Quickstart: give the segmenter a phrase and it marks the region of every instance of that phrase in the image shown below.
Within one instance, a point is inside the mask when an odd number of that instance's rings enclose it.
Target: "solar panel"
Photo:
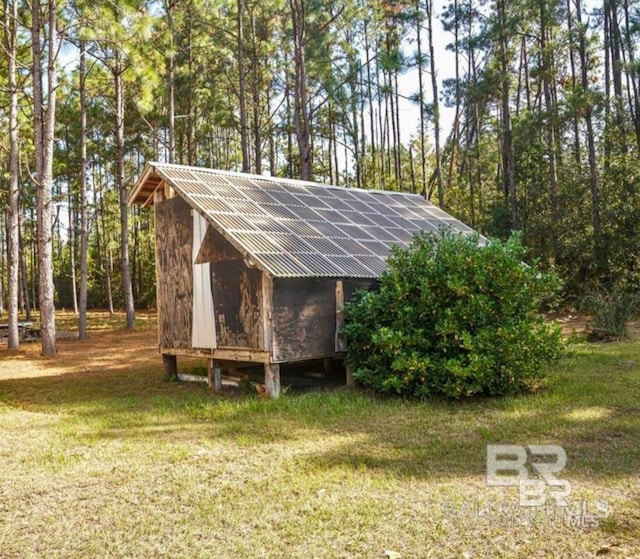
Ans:
[[[195,208],[208,218],[213,225],[224,231],[226,237],[251,256],[255,262],[275,277],[343,277],[378,278],[386,266],[386,260],[393,246],[407,247],[416,232],[422,230],[435,231],[444,226],[466,234],[472,230],[418,195],[402,193],[348,189],[305,182],[154,163],[154,170]]]

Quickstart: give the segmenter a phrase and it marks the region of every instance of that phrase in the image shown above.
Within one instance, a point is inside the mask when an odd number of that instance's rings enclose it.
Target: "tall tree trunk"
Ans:
[[[359,189],[363,187],[362,178],[362,165],[359,141],[360,132],[359,121],[358,84],[357,86],[359,72],[358,63],[354,56],[349,55],[349,86],[351,118],[351,132],[353,147],[353,152],[354,164],[356,175],[356,185]],[[347,41],[351,44],[353,44],[354,39],[348,31],[347,36]]]
[[[631,32],[631,27],[639,23],[631,21],[629,0],[623,0],[623,7],[625,23],[624,26],[624,43],[627,54],[628,65],[627,63],[627,78],[630,83],[628,87],[629,105],[630,113],[632,118],[636,140],[636,149],[640,155],[640,96],[639,73],[638,62],[635,55],[634,42]]]
[[[85,41],[80,41],[79,77],[80,115],[80,175],[79,179],[80,187],[80,271],[79,308],[79,340],[87,339],[87,303],[88,271],[89,211],[87,191],[87,115],[86,82],[87,75],[86,66],[86,45]]]
[[[379,186],[376,146],[375,116],[374,112],[373,93],[373,83],[371,75],[371,68],[370,45],[366,15],[363,21],[364,28],[364,34],[367,80],[367,94],[369,106],[370,136],[371,161],[373,181],[373,185]],[[363,131],[364,134],[364,126]]]
[[[293,144],[293,116],[291,106],[291,92],[290,81],[289,62],[286,50],[283,57],[284,59],[284,93],[286,116],[286,158],[288,169],[289,169],[288,174],[289,178],[293,178],[295,175],[294,167]]]
[[[306,29],[305,0],[289,0],[289,5],[291,10],[294,53],[295,81],[294,92],[294,121],[300,161],[300,180],[312,180],[312,162],[311,139],[309,116],[305,49]]]
[[[33,0],[32,9],[33,98],[34,104],[38,231],[39,300],[42,350],[43,355],[51,356],[57,353],[56,344],[52,244],[52,194],[53,178],[52,173],[56,102],[57,74],[56,62],[57,48],[57,33],[56,4],[55,0],[48,0],[48,31],[46,35],[47,61],[47,101],[45,110],[42,73],[43,55],[41,45],[40,0]]]
[[[79,310],[78,305],[76,267],[76,212],[74,211],[73,196],[71,187],[71,183],[69,180],[68,207],[68,242],[70,262],[69,266],[72,292],[72,301],[74,314],[78,316]]]
[[[175,63],[174,40],[174,25],[173,14],[174,4],[171,0],[166,0],[165,6],[167,18],[167,22],[169,37],[169,51],[167,57],[167,91],[168,97],[167,101],[168,119],[168,159],[171,164],[175,163],[176,146],[175,133]]]
[[[424,127],[425,115],[424,88],[424,63],[422,51],[422,13],[418,12],[416,20],[416,35],[418,51],[418,100],[420,111],[420,181],[422,194],[426,199],[427,195],[427,149],[424,139],[425,131]]]
[[[252,121],[254,150],[255,156],[255,173],[259,175],[262,174],[262,135],[261,122],[260,99],[260,73],[259,69],[260,65],[258,47],[258,41],[256,29],[255,10],[255,5],[250,12],[250,20],[252,36],[252,58],[251,62],[252,68],[251,92],[252,96],[252,110],[253,116]]]
[[[556,113],[551,88],[551,81],[556,79],[553,67],[549,41],[551,37],[551,33],[549,29],[549,16],[547,12],[547,0],[539,0],[540,28],[540,46],[542,53],[542,76],[546,118],[547,152],[549,167],[549,189],[551,204],[552,219],[555,226],[559,218],[557,192],[558,177],[557,168],[556,137]],[[552,236],[555,241],[555,231]]]
[[[331,97],[329,97],[327,102],[328,122],[328,156],[329,178],[329,183],[333,185],[337,185],[337,177],[338,169],[333,164],[333,149],[335,134],[335,128],[334,115]]]
[[[395,108],[395,134],[397,141],[395,153],[396,163],[396,169],[397,181],[400,189],[403,189],[402,184],[403,179],[402,166],[401,136],[400,121],[400,99],[398,79],[399,78],[400,68],[396,68],[393,73],[394,77],[394,86]]]
[[[7,75],[9,99],[9,151],[8,236],[8,349],[13,350],[18,349],[19,345],[18,316],[19,283],[19,217],[20,213],[19,200],[19,154],[18,109],[18,91],[16,78],[17,62],[17,38],[18,0],[4,0],[4,41],[5,51],[8,56],[7,65]]]
[[[569,38],[569,58],[571,73],[571,86],[574,93],[577,89],[577,80],[575,38],[575,32],[573,22],[573,16],[571,8],[571,0],[566,0],[567,22],[567,27]],[[581,151],[581,140],[579,126],[579,119],[578,115],[575,111],[572,116],[572,120],[574,140],[574,156],[576,164],[580,167],[582,162]]]
[[[246,80],[244,62],[244,26],[243,22],[244,0],[237,0],[237,52],[238,74],[238,95],[240,118],[240,135],[242,158],[242,173],[249,173],[251,169],[250,162],[248,135],[248,124],[246,94]]]
[[[192,18],[192,6],[190,2],[187,8],[187,18],[188,54],[188,93],[187,97],[188,115],[187,152],[187,159],[188,165],[192,166],[196,165],[197,159],[195,135],[197,122],[196,113],[196,108],[194,100],[194,60],[193,53],[194,47],[192,35],[192,29],[193,25]]]
[[[455,109],[453,121],[453,125],[450,136],[451,140],[451,149],[449,166],[449,170],[447,176],[447,184],[452,185],[454,170],[459,167],[457,162],[460,145],[460,117],[461,107],[460,84],[460,41],[459,37],[460,33],[460,16],[458,0],[454,0],[452,5],[453,9],[454,17],[453,25],[454,39],[453,45],[454,49],[455,87]],[[470,200],[471,210],[471,215],[473,215],[473,199]]]
[[[440,133],[440,114],[438,92],[436,62],[434,52],[433,8],[433,0],[426,0],[428,32],[428,41],[430,64],[433,100],[434,138],[435,145],[436,165],[435,173],[436,173],[438,196],[438,203],[441,208],[445,208],[444,193],[444,189],[442,173],[442,161]]]
[[[508,47],[507,18],[505,0],[497,0],[496,4],[499,24],[499,45],[501,102],[503,174],[504,193],[508,201],[511,217],[511,225],[512,229],[518,229],[519,223],[515,174],[515,158],[510,108],[510,76],[508,56]]]
[[[31,311],[32,307],[31,302],[33,300],[30,296],[29,292],[28,277],[26,262],[26,253],[23,241],[23,229],[24,227],[22,211],[21,210],[19,218],[19,229],[18,233],[19,237],[18,241],[19,245],[18,257],[19,261],[20,293],[21,305],[25,313],[25,321],[32,321],[32,315]]]
[[[593,125],[593,108],[592,101],[589,95],[589,78],[588,74],[589,64],[587,53],[585,30],[582,23],[581,0],[575,0],[576,17],[579,41],[578,48],[580,60],[581,72],[581,82],[583,94],[589,97],[585,112],[585,121],[587,132],[587,144],[590,179],[590,185],[592,212],[592,221],[596,259],[597,264],[602,264],[603,256],[601,252],[600,199],[596,153],[594,127]]]
[[[122,279],[123,286],[127,328],[133,328],[135,324],[135,312],[129,256],[128,217],[128,209],[125,179],[125,157],[124,124],[125,111],[124,92],[120,54],[116,53],[116,64],[113,72],[115,91],[116,154],[116,185],[119,195],[120,217]]]

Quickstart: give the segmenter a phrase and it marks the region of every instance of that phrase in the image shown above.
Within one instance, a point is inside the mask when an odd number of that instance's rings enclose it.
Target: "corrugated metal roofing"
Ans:
[[[445,226],[466,234],[472,230],[418,195],[403,193],[343,188],[293,180],[249,175],[175,165],[153,163],[148,165],[194,208],[200,212],[234,244],[275,277],[335,277],[378,278],[386,265],[385,261],[392,246],[407,247],[415,233],[422,230],[433,231]],[[149,180],[155,173],[145,172],[140,180]],[[140,182],[135,191],[148,192]]]

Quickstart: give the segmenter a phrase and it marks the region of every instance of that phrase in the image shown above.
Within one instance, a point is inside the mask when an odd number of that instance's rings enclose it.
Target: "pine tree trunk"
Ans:
[[[444,193],[444,187],[442,173],[442,161],[440,133],[440,116],[438,92],[436,62],[434,52],[433,12],[433,0],[427,0],[426,4],[427,10],[429,55],[430,59],[433,100],[434,135],[436,162],[436,174],[438,194],[438,203],[441,208],[445,208]]]
[[[80,113],[80,228],[80,267],[79,312],[79,339],[83,340],[87,338],[87,298],[88,276],[88,245],[89,229],[88,225],[89,213],[87,190],[87,116],[86,79],[87,75],[85,61],[85,51],[86,45],[84,41],[80,41],[79,79]]]
[[[551,47],[549,44],[550,32],[548,28],[548,18],[546,0],[540,0],[540,46],[542,53],[542,76],[546,118],[547,149],[547,153],[549,165],[549,189],[551,205],[551,211],[553,223],[556,224],[559,218],[557,192],[558,176],[557,169],[556,136],[555,126],[556,120],[556,112],[552,94],[550,81],[555,79],[555,75],[552,62],[551,55],[549,51]],[[553,239],[555,239],[555,234],[553,234]]]
[[[20,213],[19,200],[19,147],[18,124],[18,91],[16,79],[17,33],[18,4],[17,0],[11,0],[11,4],[5,0],[4,5],[5,20],[4,25],[4,44],[7,55],[7,75],[9,99],[9,181],[8,204],[8,320],[8,349],[13,350],[18,349],[19,345],[18,318],[19,279],[19,217]]]
[[[55,314],[54,299],[52,241],[52,196],[53,178],[52,174],[56,100],[57,76],[56,60],[57,48],[56,0],[50,0],[48,5],[47,68],[47,102],[45,111],[41,65],[43,61],[43,54],[40,45],[40,0],[33,0],[32,23],[33,83],[36,169],[37,185],[39,295],[41,345],[43,355],[50,356],[56,354]]]
[[[511,215],[511,227],[516,231],[519,226],[515,172],[515,158],[510,108],[510,77],[508,59],[508,42],[505,0],[498,0],[496,4],[499,18],[499,53],[501,77],[501,106],[503,165],[503,176],[504,192],[507,199]]]
[[[596,259],[596,263],[601,263],[603,256],[600,248],[601,244],[600,221],[600,197],[598,179],[598,174],[596,157],[595,136],[593,121],[593,107],[590,99],[585,111],[585,122],[587,130],[587,144],[590,179],[590,187],[592,207],[592,221]],[[581,0],[575,0],[576,14],[576,19],[579,31],[579,43],[578,47],[581,67],[581,83],[584,95],[588,94],[589,89],[589,78],[588,74],[589,62],[587,55],[585,31],[582,23],[581,10]],[[605,162],[607,155],[605,152]]]
[[[76,236],[75,232],[76,224],[76,216],[73,207],[73,195],[69,182],[68,209],[68,244],[70,260],[70,266],[69,264],[72,293],[72,302],[75,315],[78,315],[79,310],[78,305],[77,286],[76,263]]]
[[[19,243],[18,257],[19,261],[19,268],[21,303],[25,313],[25,321],[32,321],[31,303],[32,299],[29,294],[28,277],[26,263],[26,257],[23,239],[23,226],[24,228],[22,212],[20,212],[19,219],[19,229],[18,233],[19,237],[18,241]]]
[[[419,89],[418,94],[419,112],[420,124],[419,122],[420,136],[420,152],[421,190],[423,197],[427,198],[427,182],[426,159],[425,128],[425,114],[424,81],[423,72],[424,74],[424,64],[422,46],[422,18],[417,16],[416,25],[417,53],[418,61],[418,85]]]
[[[640,156],[640,91],[638,62],[635,55],[634,42],[631,33],[631,27],[638,24],[631,21],[629,2],[628,0],[624,0],[623,5],[624,17],[625,21],[624,28],[624,43],[627,54],[628,67],[627,73],[629,104],[629,108],[634,128],[636,139],[636,147]]]
[[[252,81],[251,85],[252,105],[252,111],[253,115],[252,122],[254,151],[255,157],[255,173],[259,175],[262,174],[262,137],[260,107],[260,79],[259,68],[260,62],[258,56],[258,42],[256,29],[255,12],[255,5],[250,12],[250,20],[252,36],[252,58],[251,62],[252,68]]]
[[[118,59],[113,73],[115,89],[115,112],[116,134],[116,184],[119,195],[121,243],[121,265],[127,328],[133,328],[135,324],[135,313],[129,257],[128,214],[127,194],[126,190],[124,161],[125,157],[124,132],[124,97],[122,73]]]
[[[197,160],[195,134],[196,124],[196,109],[194,99],[194,86],[193,53],[194,47],[192,37],[192,8],[190,3],[187,9],[187,33],[188,41],[187,45],[188,51],[188,94],[187,98],[188,110],[187,158],[188,165],[192,166],[196,165]]]
[[[300,180],[312,180],[312,159],[310,125],[309,121],[306,66],[305,47],[306,29],[305,0],[288,0],[291,9],[294,50],[295,83],[294,92],[294,123],[299,154]]]
[[[571,9],[571,0],[567,0],[566,4],[567,18],[567,27],[569,39],[569,58],[571,73],[571,85],[574,92],[577,90],[577,82],[576,59],[575,44],[574,40],[575,34]],[[572,116],[572,120],[574,140],[574,153],[575,161],[578,166],[582,165],[581,148],[581,142],[579,126],[579,118],[576,112]]]
[[[373,183],[377,188],[379,185],[376,145],[375,114],[374,114],[373,91],[373,83],[371,75],[370,41],[369,40],[367,20],[366,15],[363,22],[364,28],[364,41],[366,61],[367,85],[367,95],[369,106],[370,142],[370,147]],[[364,125],[363,132],[364,134]]]
[[[244,29],[243,22],[244,0],[237,0],[237,52],[238,74],[238,97],[240,117],[240,137],[242,157],[242,173],[248,173],[251,171],[248,138],[248,124],[246,94],[246,80],[244,62]]]
[[[175,163],[176,148],[175,131],[175,64],[174,41],[173,4],[171,1],[167,0],[165,6],[167,18],[167,24],[169,36],[169,52],[167,58],[167,91],[168,97],[167,101],[168,121],[168,159],[171,164]]]

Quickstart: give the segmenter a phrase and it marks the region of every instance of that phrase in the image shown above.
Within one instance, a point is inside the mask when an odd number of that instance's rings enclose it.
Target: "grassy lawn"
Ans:
[[[136,331],[125,331],[123,316],[92,315],[90,340],[59,342],[60,355],[52,359],[40,358],[37,345],[25,345],[17,356],[0,347],[0,558],[183,558],[377,558],[392,549],[403,558],[550,557],[640,557],[640,341],[571,346],[567,357],[550,368],[544,388],[532,396],[465,402],[412,402],[376,398],[359,390],[288,394],[276,401],[235,394],[212,396],[204,385],[165,382],[156,348],[154,316],[141,315]],[[556,476],[572,482],[569,509],[556,509],[551,498],[545,511],[518,508],[518,488],[485,486],[486,444],[562,444],[568,455],[567,468]],[[69,314],[59,322],[73,328]]]

